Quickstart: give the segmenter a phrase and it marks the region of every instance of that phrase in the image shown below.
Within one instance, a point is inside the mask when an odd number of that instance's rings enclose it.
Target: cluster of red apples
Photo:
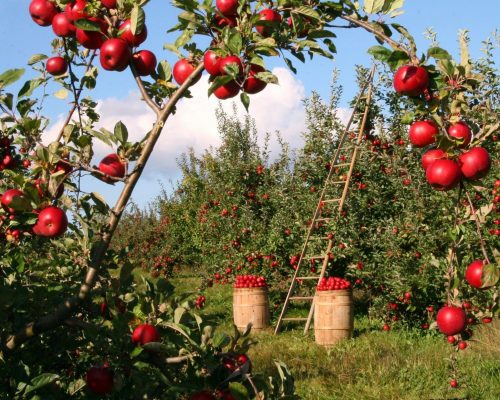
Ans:
[[[267,287],[267,284],[264,276],[248,275],[237,275],[235,279],[234,289],[235,288],[250,288]]]
[[[452,189],[458,185],[462,178],[474,181],[483,178],[489,171],[491,164],[490,156],[485,148],[477,146],[470,148],[472,137],[472,132],[465,120],[450,124],[447,128],[447,139],[453,142],[460,153],[457,158],[444,149],[437,147],[427,150],[422,157],[422,165],[425,171],[428,183],[437,190],[446,191]],[[397,93],[414,97],[424,94],[428,96],[429,76],[426,69],[421,66],[406,65],[398,69],[394,76],[393,84]],[[413,122],[409,130],[409,139],[414,147],[423,148],[439,142],[440,130],[437,124],[431,119]]]
[[[116,21],[116,26],[110,26],[110,22],[115,20],[109,11],[116,9],[118,0],[101,0],[102,8],[99,15],[93,16],[89,15],[86,10],[87,0],[76,0],[67,4],[63,10],[59,9],[56,4],[48,0],[32,0],[29,7],[29,11],[33,21],[42,26],[51,26],[56,36],[64,38],[74,38],[83,48],[99,50],[100,62],[104,69],[112,71],[124,71],[131,62],[139,76],[149,76],[156,68],[157,61],[154,53],[148,50],[141,50],[132,54],[132,50],[144,42],[147,37],[147,29],[144,25],[140,31],[133,33],[130,19],[123,21]],[[68,64],[64,57],[58,56],[47,59],[46,71],[53,75],[61,75],[67,72]],[[78,28],[84,24],[78,21],[86,21],[87,30]]]
[[[348,281],[342,278],[338,277],[326,277],[321,279],[317,287],[317,291],[321,291],[344,290],[349,290],[351,287],[351,283]]]

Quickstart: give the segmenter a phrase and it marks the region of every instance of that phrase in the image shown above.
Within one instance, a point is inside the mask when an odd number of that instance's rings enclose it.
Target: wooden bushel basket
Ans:
[[[260,331],[268,327],[270,319],[268,292],[267,287],[260,287],[256,288],[233,288],[233,311],[234,323],[240,331],[244,331],[249,323],[252,323],[252,331]]]
[[[340,341],[352,337],[354,321],[352,290],[347,290],[316,291],[314,302],[314,321],[315,339],[316,343],[325,346],[330,346],[334,345]]]

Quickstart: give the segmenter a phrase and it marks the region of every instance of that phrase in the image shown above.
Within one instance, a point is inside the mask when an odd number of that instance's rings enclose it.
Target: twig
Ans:
[[[132,62],[131,61],[129,65],[135,80],[137,84],[144,101],[148,104],[148,105],[155,113],[158,118],[160,115],[161,110],[158,106],[151,98],[147,93],[144,84],[142,80],[138,74]]]
[[[147,162],[160,136],[166,121],[185,92],[204,70],[201,62],[190,76],[173,94],[166,105],[162,110],[141,153],[137,163],[138,168],[130,175],[114,207],[111,211],[108,221],[100,234],[101,239],[96,243],[85,278],[80,288],[78,295],[67,299],[50,314],[40,318],[35,322],[30,323],[17,333],[8,337],[4,347],[4,355],[16,349],[23,343],[35,336],[60,326],[65,320],[69,318],[78,306],[87,299],[97,277],[100,265],[110,244],[113,234],[117,227],[123,212],[129,200]]]

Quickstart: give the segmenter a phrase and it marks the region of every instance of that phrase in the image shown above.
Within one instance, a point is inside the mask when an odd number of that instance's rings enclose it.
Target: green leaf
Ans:
[[[224,76],[219,76],[215,78],[212,84],[209,88],[208,92],[209,97],[215,90],[221,86],[226,84],[233,80],[232,76],[226,75],[222,75]]]
[[[128,139],[128,131],[126,127],[122,122],[123,121],[118,121],[114,128],[114,135],[117,140],[122,144],[126,143]]]
[[[68,91],[66,89],[62,88],[61,89],[54,93],[54,96],[59,99],[63,100],[67,98],[68,94]]]
[[[393,51],[383,46],[377,45],[368,49],[368,53],[374,57],[375,59],[383,62],[387,62]]]
[[[73,22],[76,27],[77,28],[85,31],[100,32],[101,32],[101,28],[99,24],[96,22],[86,19],[82,18]]]
[[[167,61],[161,61],[158,65],[157,69],[159,78],[164,81],[170,81],[172,76],[172,69],[170,65]]]
[[[392,52],[392,53],[387,60],[387,62],[391,68],[392,69],[394,70],[403,65],[404,65],[409,62],[410,58],[409,58],[408,54],[402,51],[397,51],[397,50]]]
[[[246,387],[240,383],[238,382],[231,382],[229,385],[229,390],[236,400],[246,400],[250,399],[248,391]]]
[[[101,127],[101,131],[96,131],[94,130],[90,131],[91,135],[95,137],[111,147],[114,142],[115,144],[115,139],[109,131]]]
[[[21,89],[18,94],[18,98],[27,97],[31,96],[35,89],[39,87],[44,81],[43,79],[38,78],[36,79],[30,80],[25,82],[25,83]]]
[[[28,61],[28,65],[30,65],[30,66],[35,64],[38,62],[48,58],[48,56],[44,54],[34,54]]]
[[[6,71],[0,75],[0,89],[2,89],[15,82],[21,78],[25,71],[25,69],[11,69]]]
[[[246,111],[248,112],[249,107],[250,103],[250,98],[248,94],[244,92],[243,91],[240,95],[240,100],[245,108]]]
[[[222,332],[216,332],[213,337],[212,339],[212,343],[215,348],[221,349],[228,345],[230,343],[230,339],[228,335]]]
[[[174,323],[178,324],[180,323],[182,318],[186,311],[187,310],[183,307],[178,307],[175,309],[174,316]]]
[[[443,60],[441,59],[451,60],[452,58],[451,56],[446,50],[439,47],[432,47],[428,49],[427,53],[427,57],[429,58],[433,58],[437,60]]]
[[[303,6],[301,6],[291,10],[293,13],[298,14],[304,15],[310,19],[318,21],[321,18],[318,12],[313,9],[309,7]]]
[[[130,18],[131,22],[130,26],[131,32],[133,35],[137,35],[141,33],[144,27],[145,21],[145,13],[143,9],[137,5],[135,5],[131,13],[131,17]]]
[[[500,270],[497,265],[492,264],[488,264],[483,266],[482,274],[481,279],[482,284],[481,288],[486,288],[494,286],[497,284],[500,278]]]
[[[382,11],[385,1],[383,0],[365,0],[364,5],[364,11],[369,14],[376,14]]]
[[[90,195],[97,208],[98,208],[101,213],[106,214],[109,210],[109,206],[102,195],[96,192],[91,192],[91,194]]]
[[[59,379],[59,375],[50,373],[44,373],[32,379],[28,388],[24,393],[24,395],[35,391],[43,387],[48,385],[58,379]]]
[[[242,50],[243,44],[243,40],[240,33],[236,31],[234,32],[233,32],[229,38],[228,42],[226,43],[231,53],[236,54],[240,54]]]

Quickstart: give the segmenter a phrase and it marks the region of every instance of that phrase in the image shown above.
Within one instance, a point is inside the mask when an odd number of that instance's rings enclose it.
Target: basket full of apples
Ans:
[[[266,279],[262,276],[248,275],[238,275],[233,286],[233,311],[234,323],[240,331],[244,331],[251,322],[253,331],[259,331],[269,326],[270,315],[269,314],[269,303]]]

